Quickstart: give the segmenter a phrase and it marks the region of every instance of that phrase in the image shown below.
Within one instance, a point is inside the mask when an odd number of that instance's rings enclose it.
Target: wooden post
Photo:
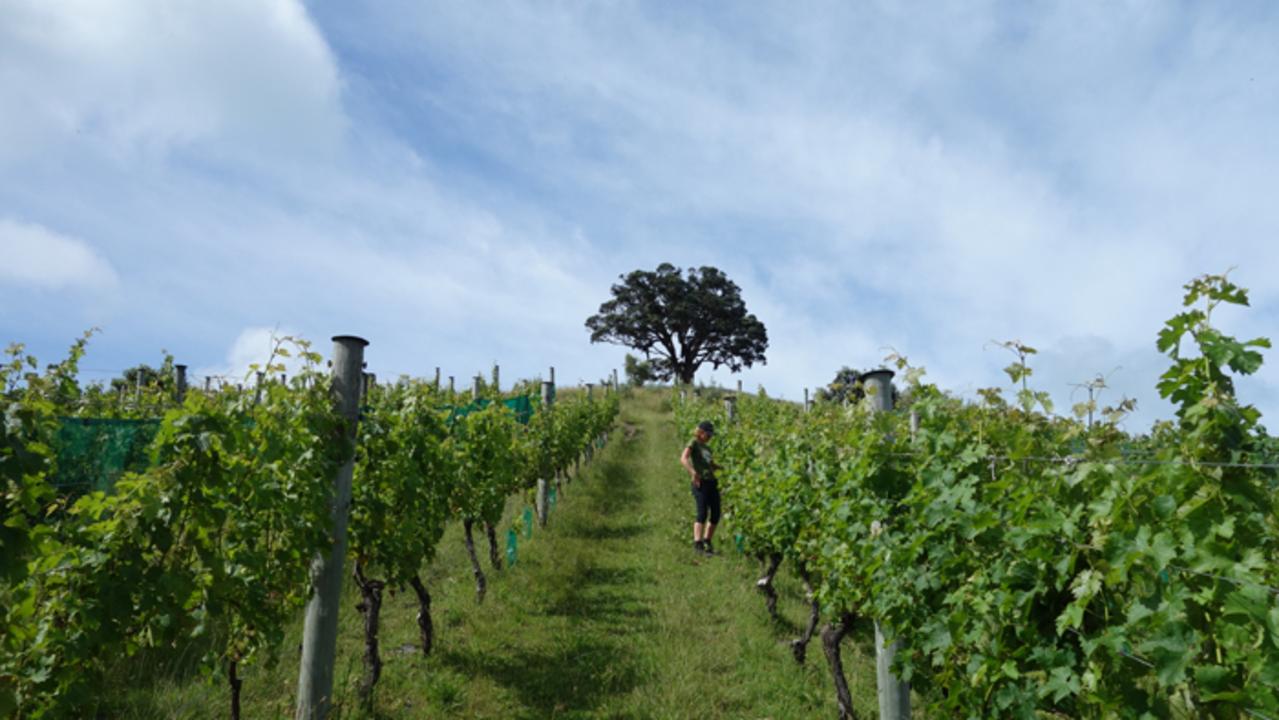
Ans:
[[[554,385],[556,381],[556,376],[555,367],[551,366],[549,369],[549,381]]]
[[[499,394],[501,390],[500,379],[500,369],[499,365],[495,363],[492,370],[493,392]]]
[[[736,421],[736,402],[737,398],[734,396],[729,396],[724,399],[724,405],[728,421],[732,423]]]
[[[812,402],[810,399],[810,393],[809,388],[805,387],[804,390],[804,403],[803,407],[805,412],[811,411],[812,406]]]
[[[187,372],[188,366],[184,364],[177,364],[175,367],[175,376],[176,396],[177,402],[182,403],[185,399],[187,388]]]
[[[473,378],[472,395],[472,400],[475,401],[479,400],[482,394],[482,386],[483,380],[482,375],[477,375]]]
[[[295,720],[326,720],[331,707],[336,651],[339,606],[346,549],[346,535],[350,505],[354,458],[353,453],[334,475],[332,495],[332,545],[314,558],[311,569],[312,593],[306,607]],[[359,393],[362,383],[363,353],[368,341],[352,336],[334,336],[332,372],[334,401],[346,424],[347,439],[354,443],[359,415]]]
[[[435,369],[434,382],[433,386],[436,391],[439,391],[441,386],[441,368],[437,366]]]
[[[737,395],[740,396],[743,391],[743,381],[740,379],[738,379],[736,384],[737,388]]]
[[[880,717],[886,720],[910,720],[910,685],[895,677],[890,669],[900,644],[899,640],[886,645],[883,629],[877,620],[875,626],[875,637],[878,697]],[[894,402],[891,380],[894,374],[891,370],[881,369],[868,372],[861,378],[871,405],[872,412],[884,412],[893,410]]]
[[[546,527],[548,516],[548,492],[550,478],[538,477],[537,484],[535,506],[539,526]],[[554,399],[554,384],[550,382],[543,382],[541,388],[541,394],[544,412],[552,412]]]
[[[448,376],[449,384],[449,394],[451,398],[456,392],[455,387],[455,376]]]

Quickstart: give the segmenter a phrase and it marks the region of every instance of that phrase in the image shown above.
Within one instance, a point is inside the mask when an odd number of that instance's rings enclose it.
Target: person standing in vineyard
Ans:
[[[692,482],[692,491],[696,506],[696,517],[693,527],[693,543],[695,551],[707,555],[714,555],[712,539],[716,525],[719,521],[721,512],[720,496],[715,475],[718,466],[713,461],[709,443],[714,433],[714,425],[706,420],[698,424],[693,441],[685,448],[681,457],[681,463],[690,474]]]

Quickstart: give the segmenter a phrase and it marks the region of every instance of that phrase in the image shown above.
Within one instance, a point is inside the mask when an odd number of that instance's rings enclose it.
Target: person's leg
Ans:
[[[705,537],[704,533],[708,510],[705,488],[700,488],[695,486],[692,490],[695,501],[696,509],[696,518],[693,525],[694,545],[696,549],[700,550]]]
[[[716,484],[706,490],[706,504],[708,511],[708,521],[704,527],[703,540],[708,546],[711,541],[716,527],[720,519],[721,511],[720,495]]]

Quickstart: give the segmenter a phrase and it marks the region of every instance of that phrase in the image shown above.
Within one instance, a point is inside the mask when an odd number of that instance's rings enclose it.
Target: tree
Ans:
[[[725,365],[735,373],[756,363],[764,364],[768,342],[765,328],[755,315],[747,313],[739,287],[718,269],[706,266],[688,269],[686,278],[681,270],[665,262],[652,271],[637,270],[620,277],[622,282],[611,287],[613,298],[601,304],[598,313],[585,321],[593,343],[605,342],[627,346],[642,352],[652,363],[655,380],[676,379],[683,383],[691,383],[701,364],[710,363],[715,369]]]
[[[641,360],[627,352],[624,362],[624,371],[627,377],[627,383],[635,387],[642,387],[647,383],[655,379],[651,360]]]
[[[864,391],[861,384],[862,373],[844,365],[836,374],[834,379],[825,387],[816,389],[816,399],[821,402],[842,403],[846,401],[856,402],[864,398]]]

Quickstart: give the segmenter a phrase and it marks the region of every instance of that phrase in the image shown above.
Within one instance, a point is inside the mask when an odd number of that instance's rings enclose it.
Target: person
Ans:
[[[716,525],[720,521],[721,508],[720,497],[715,472],[720,468],[713,461],[709,443],[714,434],[714,425],[708,421],[703,421],[696,428],[694,438],[682,452],[681,463],[690,474],[692,490],[696,506],[696,517],[693,527],[693,545],[696,552],[709,556],[715,554],[712,541]]]

